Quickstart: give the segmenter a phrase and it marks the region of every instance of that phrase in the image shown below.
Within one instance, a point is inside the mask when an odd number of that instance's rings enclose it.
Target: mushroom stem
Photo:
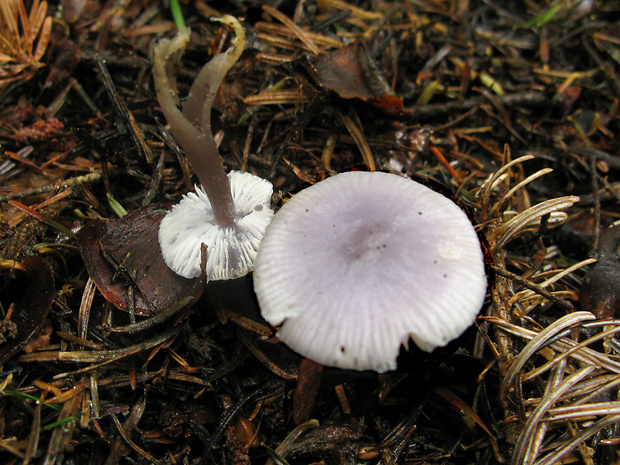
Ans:
[[[227,15],[222,18],[214,19],[232,27],[236,36],[231,47],[224,53],[215,57],[203,67],[191,88],[182,113],[178,107],[178,99],[175,74],[173,68],[177,65],[190,37],[190,30],[186,28],[180,30],[174,38],[161,40],[154,47],[154,60],[153,75],[159,103],[168,123],[189,160],[211,204],[216,222],[222,226],[231,226],[235,224],[235,208],[228,177],[225,172],[221,158],[211,130],[211,107],[217,91],[226,74],[238,59],[245,47],[245,32],[235,17]]]
[[[202,68],[191,87],[182,111],[183,115],[199,130],[211,134],[211,107],[221,83],[232,66],[237,62],[245,48],[246,38],[245,31],[235,17],[226,14],[223,18],[212,18],[212,21],[220,22],[230,27],[234,31],[235,36],[230,47],[224,52],[214,57]]]

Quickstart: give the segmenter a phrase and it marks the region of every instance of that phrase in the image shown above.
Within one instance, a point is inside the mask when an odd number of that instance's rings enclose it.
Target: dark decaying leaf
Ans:
[[[121,310],[129,310],[132,297],[137,315],[152,315],[189,296],[197,300],[203,291],[203,285],[200,279],[186,279],[173,272],[165,263],[161,254],[157,236],[160,222],[167,211],[160,205],[150,205],[134,211],[121,218],[107,221],[94,220],[85,225],[78,235],[80,251],[86,267],[95,284],[105,298]]]
[[[582,309],[593,313],[600,318],[612,318],[618,315],[620,308],[620,258],[618,251],[620,244],[620,226],[613,226],[603,231],[600,239],[598,257],[598,262],[586,273],[582,287],[579,293],[579,299]]]
[[[323,366],[305,357],[300,364],[296,388],[294,392],[293,403],[293,412],[295,424],[299,425],[309,419],[311,415],[322,378]]]
[[[331,423],[326,423],[312,430],[292,445],[289,452],[293,456],[313,455],[318,453],[333,458],[329,463],[354,463],[353,457],[356,457],[359,447],[359,442],[362,435],[362,426],[357,422],[353,420],[345,424]]]
[[[38,256],[27,256],[22,262],[23,271],[18,269],[13,272],[3,284],[3,288],[0,294],[0,300],[4,309],[9,309],[12,304],[11,318],[1,320],[0,325],[2,332],[3,343],[0,344],[0,363],[4,363],[9,357],[25,347],[31,339],[37,335],[43,326],[55,295],[55,289],[52,269],[45,259]]]
[[[82,52],[78,44],[68,39],[63,39],[63,40],[56,42],[53,49],[53,59],[49,65],[50,71],[47,79],[45,83],[45,88],[60,83],[71,75],[76,67],[79,63],[82,55]]]
[[[324,88],[333,91],[341,97],[349,99],[355,98],[360,99],[377,107],[390,114],[400,114],[404,112],[402,98],[396,97],[372,62],[368,55],[365,47],[361,41],[358,41],[329,53],[318,55],[313,62],[310,70],[318,84]]]

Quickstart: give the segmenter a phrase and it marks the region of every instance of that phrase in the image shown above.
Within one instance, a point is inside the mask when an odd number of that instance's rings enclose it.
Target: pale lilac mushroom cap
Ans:
[[[466,214],[451,200],[408,178],[381,172],[347,172],[324,180],[296,194],[275,214],[263,237],[255,264],[254,286],[263,317],[271,324],[280,327],[276,336],[299,354],[324,365],[356,370],[371,370],[382,372],[395,369],[401,345],[407,347],[410,338],[421,349],[429,352],[452,341],[472,325],[483,304],[487,283],[480,241]]]
[[[186,194],[161,221],[158,237],[163,257],[167,265],[178,274],[187,278],[201,277],[201,243],[207,246],[205,274],[208,280],[225,280],[244,276],[253,269],[258,247],[266,227],[273,215],[270,205],[273,187],[270,182],[246,172],[230,171],[228,176],[235,206],[235,222],[230,225],[219,225],[215,219],[212,207],[204,190],[196,185],[195,191]]]

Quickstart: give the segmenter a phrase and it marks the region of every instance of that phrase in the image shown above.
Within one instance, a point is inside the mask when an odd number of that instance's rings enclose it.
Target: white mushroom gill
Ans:
[[[234,225],[221,227],[215,221],[210,202],[202,188],[196,187],[195,192],[188,193],[162,220],[159,232],[159,240],[164,259],[168,266],[178,274],[187,278],[193,278],[201,276],[201,243],[207,245],[207,259],[205,272],[208,280],[218,280],[231,279],[243,276],[253,269],[258,247],[264,232],[273,215],[270,205],[272,185],[267,181],[251,174],[232,170],[228,175],[230,181],[233,200],[236,207]]]
[[[281,208],[268,227],[258,253],[254,275],[255,288],[262,314],[270,324],[281,325],[277,336],[295,351],[319,363],[348,369],[384,371],[394,369],[401,345],[407,345],[410,338],[423,350],[430,351],[453,340],[472,324],[482,306],[486,291],[486,278],[480,244],[474,228],[462,210],[447,198],[412,180],[387,173],[349,172],[332,177],[298,193]]]

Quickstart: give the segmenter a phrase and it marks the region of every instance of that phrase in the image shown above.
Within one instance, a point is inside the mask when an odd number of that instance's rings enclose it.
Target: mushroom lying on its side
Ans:
[[[194,193],[187,194],[160,223],[159,241],[165,262],[176,273],[187,278],[201,276],[201,247],[204,243],[207,247],[206,280],[222,280],[240,277],[252,270],[259,242],[273,214],[270,205],[272,190],[271,183],[250,173],[232,172],[226,175],[211,129],[211,107],[217,91],[226,74],[239,58],[245,47],[245,32],[235,17],[227,15],[220,19],[214,19],[231,27],[236,35],[231,47],[225,52],[215,57],[203,67],[193,84],[181,112],[178,107],[178,99],[173,69],[190,39],[189,29],[182,29],[172,40],[164,39],[155,44],[153,74],[159,103],[169,125],[188,158],[202,186]]]
[[[195,192],[188,193],[162,220],[159,231],[159,241],[166,264],[178,274],[187,278],[201,276],[201,243],[207,244],[206,276],[208,280],[224,280],[245,276],[253,267],[258,247],[264,232],[273,215],[270,204],[273,187],[269,182],[252,174],[239,171],[231,171],[228,175],[235,207],[235,223],[231,226],[222,227],[217,223],[210,202],[203,189],[196,187]]]
[[[263,317],[272,325],[282,325],[276,336],[300,354],[324,365],[357,370],[385,371],[395,369],[401,344],[406,347],[410,338],[423,350],[430,351],[460,336],[474,321],[483,304],[486,292],[486,277],[479,239],[469,219],[459,207],[447,198],[410,179],[382,172],[347,172],[324,180],[296,194],[275,214],[260,245],[254,272],[255,290]]]

